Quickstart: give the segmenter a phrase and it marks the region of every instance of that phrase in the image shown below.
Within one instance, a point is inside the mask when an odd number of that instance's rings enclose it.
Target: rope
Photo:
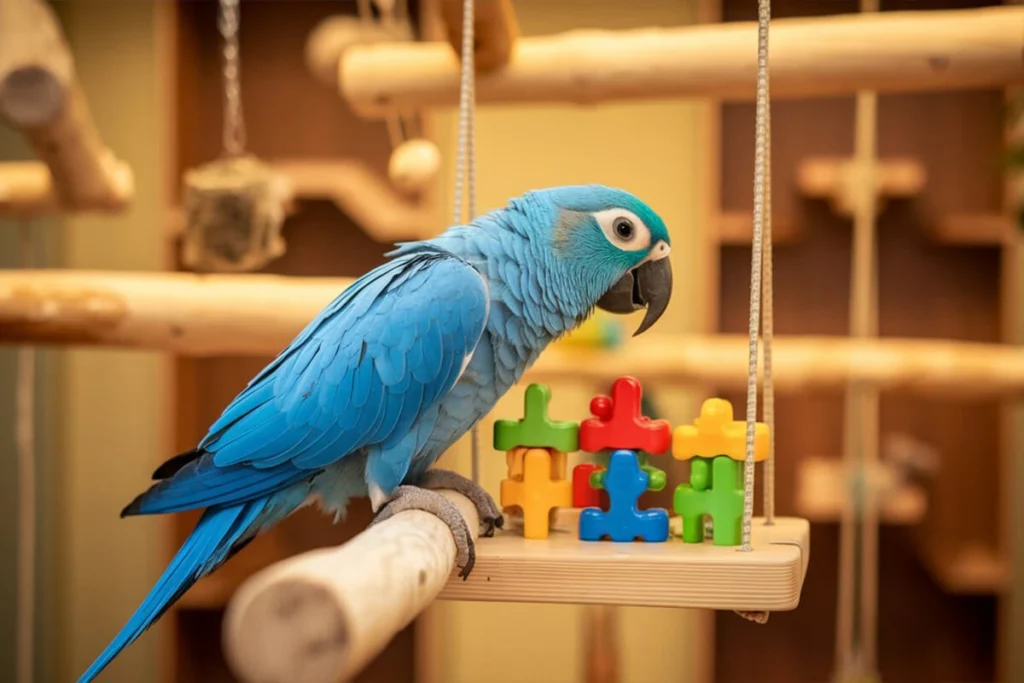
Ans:
[[[769,92],[766,116],[766,136],[765,207],[762,266],[763,270],[762,291],[763,314],[762,318],[763,364],[763,417],[769,431],[769,454],[764,466],[765,489],[764,494],[764,509],[767,525],[773,525],[775,512],[775,401],[772,362],[772,346],[774,331],[773,292],[773,259],[771,189],[771,113]]]
[[[463,0],[463,22],[461,52],[461,66],[457,161],[453,205],[453,224],[458,225],[465,219],[471,221],[476,214],[475,199],[475,135],[474,124],[475,102],[474,29],[474,0]],[[479,484],[479,465],[480,441],[478,424],[474,424],[471,430],[471,456],[472,480]]]
[[[30,683],[34,680],[35,587],[36,541],[36,463],[34,455],[35,416],[34,412],[35,394],[35,349],[30,346],[20,346],[17,355],[16,402],[16,422],[15,441],[18,472],[18,568],[17,583],[18,587],[17,606],[18,627],[17,632],[17,682]],[[20,228],[20,244],[22,267],[31,267],[33,260],[32,226],[26,222]]]
[[[763,246],[763,239],[766,209],[765,199],[768,135],[767,101],[768,97],[768,33],[770,18],[770,0],[759,0],[756,114],[753,232],[751,269],[746,427],[746,445],[744,475],[744,508],[742,530],[742,551],[751,552],[751,530],[753,511],[754,477],[755,472],[754,451],[757,399],[758,336],[760,324]]]

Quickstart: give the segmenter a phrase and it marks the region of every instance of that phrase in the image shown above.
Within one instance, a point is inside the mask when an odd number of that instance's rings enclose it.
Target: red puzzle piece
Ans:
[[[584,420],[580,427],[579,440],[581,450],[593,453],[606,449],[642,450],[652,454],[659,454],[668,451],[671,445],[671,427],[667,420],[652,420],[641,413],[642,389],[639,380],[628,376],[617,379],[613,384],[611,397],[600,395],[591,400],[590,410],[595,417]]]
[[[598,507],[605,511],[609,508],[606,491],[602,489],[595,489],[591,487],[590,482],[591,476],[594,472],[606,469],[596,463],[580,463],[573,470],[573,508]]]

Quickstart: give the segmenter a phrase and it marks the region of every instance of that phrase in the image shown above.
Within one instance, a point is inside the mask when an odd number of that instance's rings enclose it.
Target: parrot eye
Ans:
[[[620,207],[596,211],[593,215],[606,239],[617,248],[624,251],[636,252],[648,249],[651,244],[651,235],[649,230],[640,218],[628,210]]]
[[[628,241],[632,239],[635,234],[635,230],[633,224],[628,219],[623,217],[615,220],[614,225],[615,234],[624,241]]]

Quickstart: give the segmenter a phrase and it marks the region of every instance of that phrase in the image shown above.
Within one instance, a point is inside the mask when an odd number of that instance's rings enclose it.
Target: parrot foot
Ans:
[[[430,468],[424,473],[416,484],[422,488],[435,490],[448,489],[458,492],[470,499],[477,509],[481,525],[480,534],[483,538],[493,536],[496,528],[502,528],[504,524],[504,518],[493,498],[485,489],[468,478],[453,471],[437,468]]]
[[[406,510],[421,510],[433,514],[448,526],[453,536],[457,552],[456,561],[461,569],[459,576],[465,580],[469,575],[475,563],[475,546],[470,530],[458,508],[449,500],[437,492],[411,485],[401,485],[395,489],[389,502],[379,509],[370,527]]]

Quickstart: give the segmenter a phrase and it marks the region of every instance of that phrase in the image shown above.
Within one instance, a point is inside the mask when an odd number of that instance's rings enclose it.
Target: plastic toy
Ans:
[[[591,401],[590,411],[595,416],[584,421],[579,430],[579,444],[582,450],[594,453],[607,449],[619,449],[642,450],[656,455],[669,450],[672,440],[672,432],[669,423],[664,420],[653,420],[643,415],[641,409],[642,389],[638,380],[632,377],[621,377],[613,384],[611,396],[597,396]]]
[[[594,486],[592,475],[606,470],[603,466],[593,463],[583,463],[576,466],[573,470],[572,484],[573,488],[573,496],[572,507],[577,508],[597,507],[603,509],[607,509],[607,495],[601,488]]]
[[[606,536],[615,542],[631,542],[638,538],[648,542],[663,542],[667,540],[669,531],[669,519],[667,510],[658,508],[647,510],[638,510],[637,503],[639,497],[645,490],[652,490],[649,475],[641,469],[635,451],[619,450],[611,454],[607,471],[596,473],[609,497],[609,510],[605,511],[593,508],[587,508],[581,512],[579,523],[579,539],[586,541],[598,541]]]
[[[527,387],[524,398],[524,417],[520,420],[496,420],[494,427],[493,437],[494,449],[508,451],[519,447],[555,449],[563,453],[573,452],[579,449],[579,440],[580,428],[577,423],[552,421],[548,416],[548,407],[551,397],[550,389],[546,385],[534,383]]]
[[[746,422],[733,420],[733,406],[725,399],[711,398],[703,403],[700,415],[693,424],[677,427],[673,435],[672,457],[681,460],[692,460],[690,482],[676,486],[673,503],[674,511],[682,517],[684,543],[698,543],[704,540],[704,516],[710,516],[713,523],[713,541],[715,545],[739,545],[741,541],[741,527],[743,512],[743,495],[742,463],[745,459],[746,437]],[[769,440],[768,426],[762,423],[755,423],[755,461],[762,461],[768,458]]]
[[[522,477],[505,479],[501,483],[501,502],[503,507],[518,507],[523,511],[524,537],[530,539],[543,539],[548,537],[551,510],[560,507],[570,507],[572,503],[572,486],[568,480],[552,478],[555,467],[551,451],[540,448],[529,448],[516,453],[509,453],[509,460],[521,460]]]
[[[719,456],[712,459],[694,457],[691,467],[690,483],[677,485],[674,495],[674,510],[681,516],[683,524],[683,541],[689,543],[699,543],[704,541],[704,516],[710,516],[713,521],[713,543],[717,545],[738,546],[741,541],[741,526],[743,511],[742,463],[727,456]]]

